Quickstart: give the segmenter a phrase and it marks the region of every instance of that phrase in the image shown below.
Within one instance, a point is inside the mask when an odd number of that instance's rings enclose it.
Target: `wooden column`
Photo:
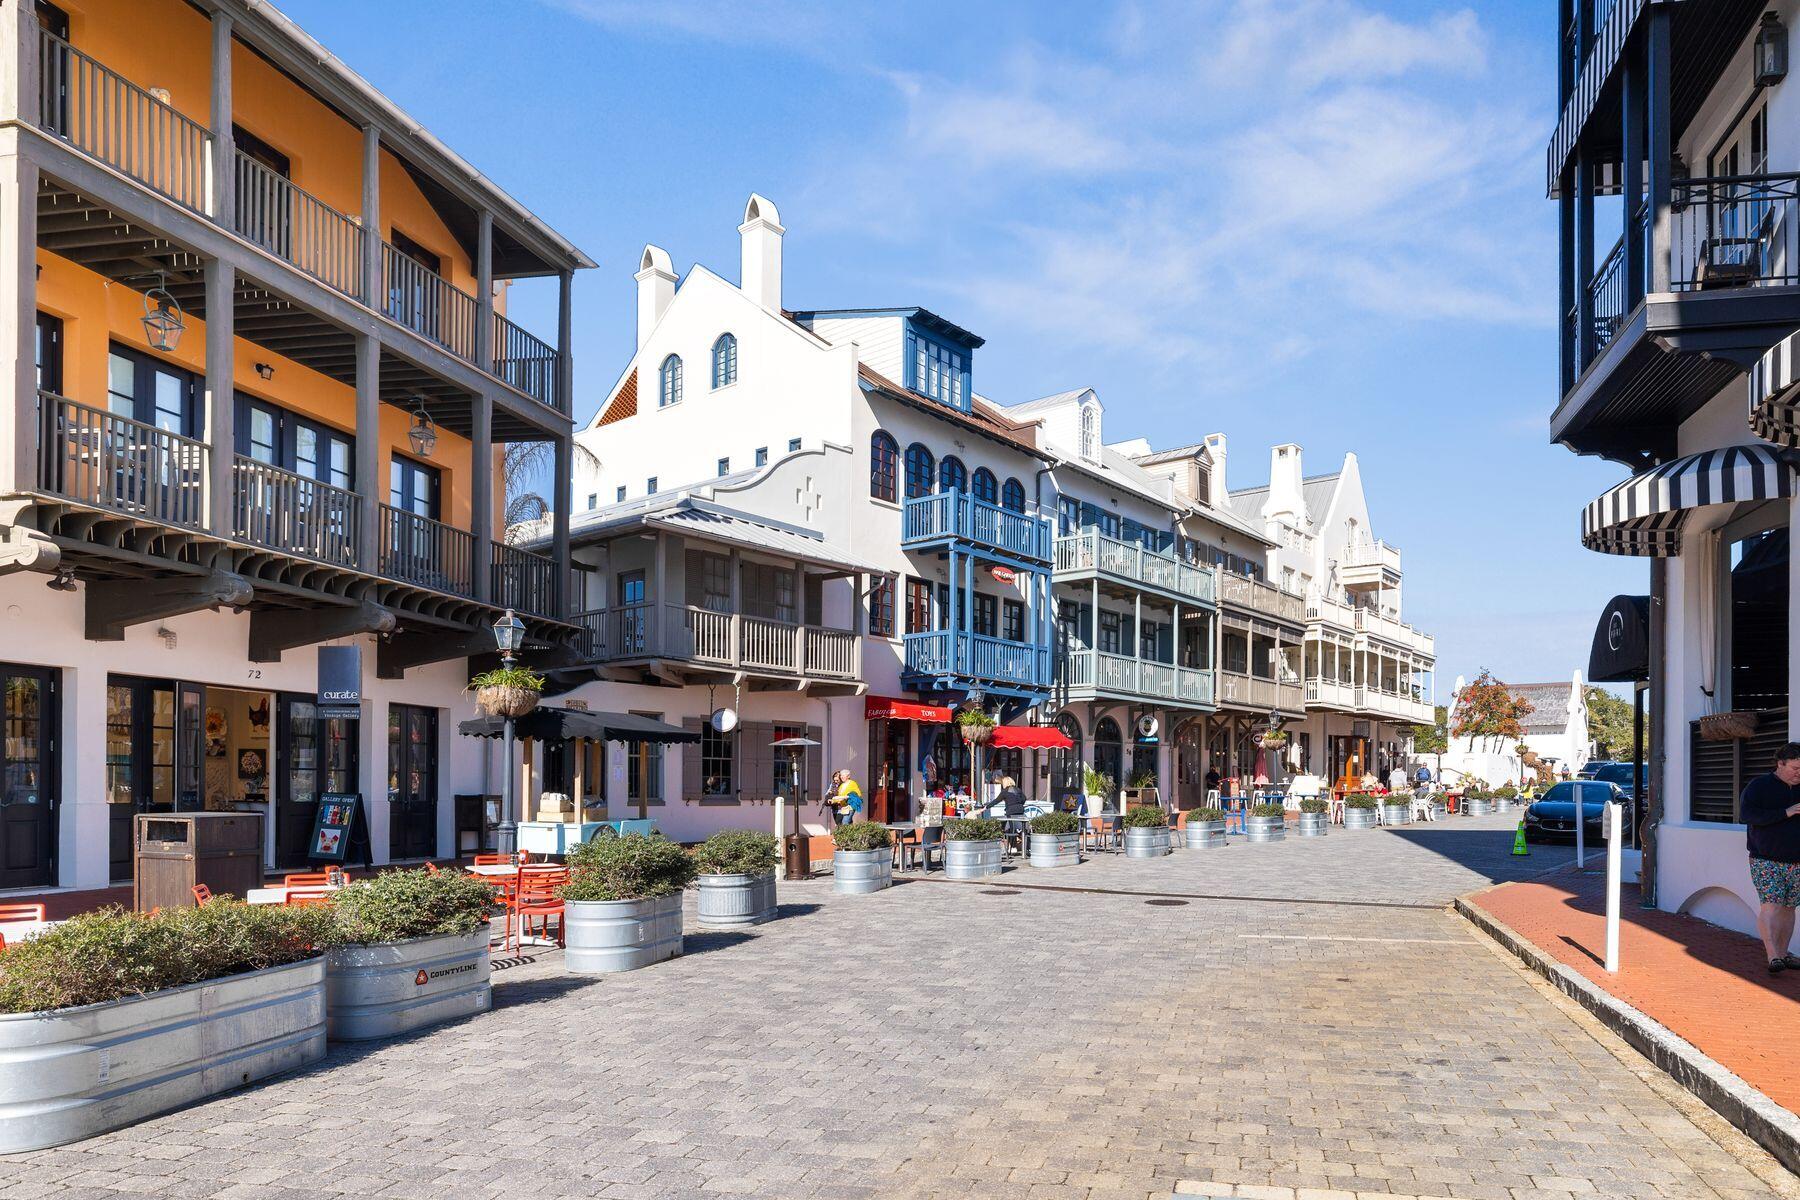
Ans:
[[[493,397],[485,392],[473,396],[471,408],[471,467],[470,474],[473,589],[476,600],[495,603],[492,582],[492,542],[495,531],[493,527],[496,499],[494,483],[492,429]],[[559,564],[567,564],[568,558],[558,558]]]
[[[380,209],[380,139],[378,129],[372,124],[363,127],[362,223],[365,233],[363,244],[363,274],[364,300],[372,307],[385,312],[388,307],[383,284],[383,254],[384,238]]]
[[[1645,288],[1645,239],[1640,235],[1637,214],[1644,192],[1643,162],[1645,153],[1644,102],[1644,72],[1628,49],[1621,59],[1621,121],[1623,213],[1623,267],[1624,273],[1623,314],[1630,314],[1643,297]]]
[[[388,494],[380,452],[379,417],[379,369],[380,347],[372,333],[356,334],[355,393],[355,489],[361,500],[357,534],[359,566],[366,572],[376,573],[379,562],[379,531],[382,525],[380,506]]]
[[[493,220],[491,211],[482,208],[477,217],[477,249],[475,259],[477,315],[474,336],[475,362],[482,370],[492,371],[494,366],[494,336],[495,328],[494,281],[492,263],[493,235]]]
[[[206,327],[205,385],[207,409],[206,429],[210,450],[208,493],[209,526],[214,535],[227,536],[233,532],[235,440],[234,333],[235,272],[227,262],[213,258],[205,263]]]
[[[559,276],[557,363],[558,371],[556,384],[555,408],[572,415],[573,379],[572,338],[572,294],[573,272],[565,269]]]
[[[215,10],[212,15],[211,94],[213,173],[212,211],[216,219],[228,228],[235,226],[235,187],[237,170],[233,122],[233,83],[232,68],[233,18],[225,11]]]
[[[0,278],[16,302],[0,306],[0,354],[8,361],[0,377],[11,379],[12,410],[0,424],[0,495],[30,491],[38,482],[38,450],[42,421],[39,411],[36,364],[36,252],[38,166],[17,151],[17,131],[10,131],[8,152],[0,153],[0,209],[13,218],[0,227]],[[17,22],[12,19],[21,7],[36,29],[30,5],[15,5],[13,9],[0,8],[8,33]]]
[[[1671,207],[1673,179],[1673,150],[1670,102],[1671,76],[1671,5],[1657,4],[1649,6],[1645,45],[1646,130],[1651,237],[1649,252],[1649,292],[1662,293],[1670,291]]]
[[[565,430],[559,432],[555,442],[552,488],[552,530],[553,542],[552,557],[558,566],[553,575],[554,587],[553,604],[559,617],[568,612],[568,575],[566,564],[570,561],[571,547],[570,529],[572,494],[572,435]]]
[[[1594,278],[1594,213],[1593,168],[1586,150],[1578,145],[1575,157],[1574,271],[1576,323],[1576,344],[1579,348],[1579,361],[1584,367],[1594,356],[1592,285]]]

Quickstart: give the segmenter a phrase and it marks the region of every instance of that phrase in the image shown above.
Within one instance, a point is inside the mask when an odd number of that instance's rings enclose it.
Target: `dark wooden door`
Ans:
[[[3,747],[0,751],[0,888],[48,886],[54,884],[56,811],[57,805],[55,761],[59,708],[57,672],[41,668],[0,665],[0,689],[3,693]]]
[[[389,708],[389,786],[390,858],[411,859],[435,857],[437,850],[437,713],[435,709],[395,704]]]

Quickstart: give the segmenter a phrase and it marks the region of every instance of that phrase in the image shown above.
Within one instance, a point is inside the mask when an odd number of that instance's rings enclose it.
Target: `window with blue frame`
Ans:
[[[1165,627],[1162,623],[1145,620],[1139,630],[1139,658],[1157,660],[1162,660],[1163,634]]]
[[[728,332],[720,335],[712,346],[712,387],[715,389],[735,383],[738,376],[738,351],[737,340],[733,334]]]
[[[892,502],[897,499],[897,476],[899,449],[896,440],[886,432],[878,430],[872,435],[870,458],[870,497]]]
[[[683,373],[682,362],[679,356],[671,354],[663,361],[660,371],[659,407],[666,407],[680,402],[683,394]]]
[[[1103,610],[1098,613],[1098,649],[1103,653],[1120,654],[1122,649],[1121,630],[1121,615],[1116,612]]]
[[[1026,505],[1026,499],[1023,485],[1015,478],[1008,478],[1002,488],[1001,497],[1001,507],[1016,513],[1024,513]]]
[[[909,327],[907,336],[909,345],[908,367],[911,377],[906,382],[912,389],[959,411],[968,411],[970,407],[969,372],[969,355],[967,351],[949,345]]]
[[[1069,496],[1058,496],[1057,503],[1059,534],[1065,536],[1074,534],[1082,525],[1082,504],[1077,498]]]
[[[998,504],[999,488],[997,478],[991,470],[981,467],[974,473],[972,481],[972,490],[977,499],[989,504]]]
[[[972,622],[973,633],[987,637],[996,637],[998,632],[997,617],[997,599],[994,595],[976,592],[973,597]]]
[[[1117,540],[1120,536],[1120,519],[1117,514],[1101,511],[1099,515],[1098,528],[1103,535]]]
[[[905,459],[905,493],[908,499],[931,495],[934,479],[934,459],[932,453],[923,444],[915,442],[907,447]]]
[[[956,455],[946,455],[940,461],[938,470],[939,478],[939,490],[943,492],[963,491],[967,489],[967,471],[962,461]]]
[[[1002,601],[1002,637],[1009,641],[1021,643],[1025,641],[1026,619],[1026,607],[1022,601],[1008,598]]]

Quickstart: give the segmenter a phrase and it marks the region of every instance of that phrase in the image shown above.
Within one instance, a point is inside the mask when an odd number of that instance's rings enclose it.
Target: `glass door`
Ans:
[[[134,819],[137,813],[171,812],[175,809],[176,709],[175,688],[171,682],[113,676],[108,678],[106,737],[106,789],[108,804],[112,879],[123,881],[132,878],[132,835]]]
[[[279,867],[297,867],[307,864],[307,851],[318,800],[321,759],[316,708],[311,700],[283,694],[280,698],[277,734],[277,792],[275,808],[275,864]]]
[[[200,684],[182,683],[176,686],[175,759],[175,807],[177,811],[201,811],[204,807],[206,733],[205,728],[205,686]]]
[[[390,706],[388,729],[388,790],[390,833],[389,856],[394,859],[434,858],[437,850],[437,710],[398,704]]]
[[[57,689],[58,673],[41,668],[0,666],[4,740],[0,755],[0,888],[39,887],[54,884],[56,803],[55,753],[59,711]]]

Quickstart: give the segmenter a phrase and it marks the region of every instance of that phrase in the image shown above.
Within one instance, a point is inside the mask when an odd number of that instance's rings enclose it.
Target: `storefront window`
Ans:
[[[1093,767],[1109,780],[1111,790],[1120,787],[1123,776],[1123,748],[1120,727],[1112,717],[1106,717],[1096,724],[1094,738]]]
[[[907,821],[913,818],[910,763],[908,759],[910,722],[895,719],[877,718],[868,721],[870,776],[868,781],[870,819],[886,821]]]
[[[1763,711],[1786,707],[1789,701],[1788,674],[1789,529],[1785,526],[1764,530],[1730,543],[1728,558],[1730,705],[1736,710]]]
[[[708,796],[728,796],[736,793],[734,773],[734,734],[717,732],[708,721],[702,728],[700,750],[703,785],[702,792]]]
[[[1079,723],[1072,715],[1065,713],[1058,717],[1056,727],[1071,741],[1071,748],[1053,750],[1050,757],[1051,777],[1054,798],[1060,801],[1067,797],[1079,798],[1083,793],[1082,731]]]

